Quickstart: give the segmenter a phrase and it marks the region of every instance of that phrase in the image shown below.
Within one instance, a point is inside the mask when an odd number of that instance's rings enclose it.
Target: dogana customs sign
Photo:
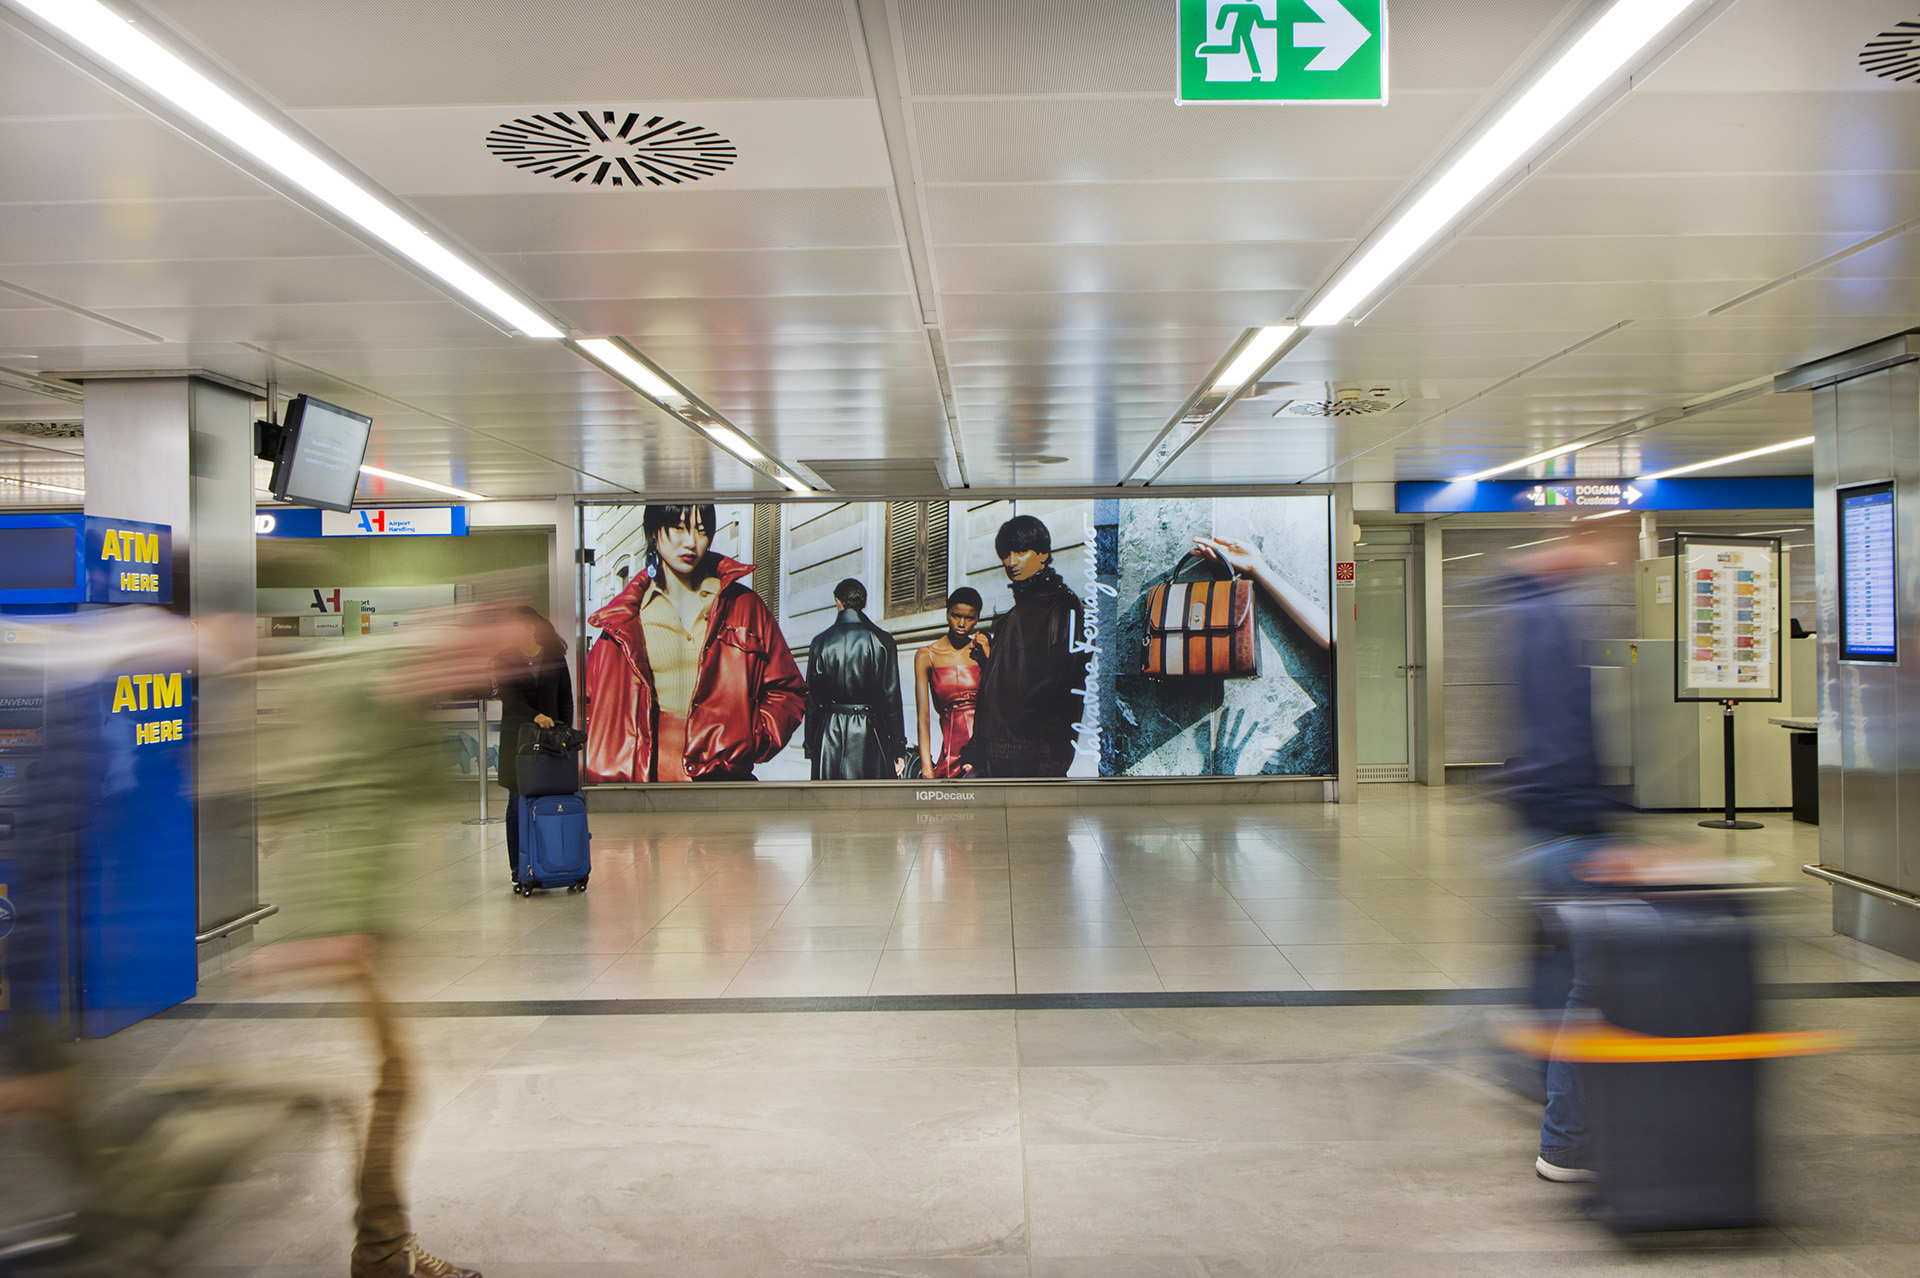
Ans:
[[[1254,101],[1287,103],[1324,102],[1386,103],[1387,97],[1386,56],[1387,0],[1179,0],[1179,57],[1178,102]]]

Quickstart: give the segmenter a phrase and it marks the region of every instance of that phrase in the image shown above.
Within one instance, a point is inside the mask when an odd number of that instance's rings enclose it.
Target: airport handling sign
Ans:
[[[1360,103],[1384,104],[1387,100],[1387,0],[1179,0],[1177,102]]]

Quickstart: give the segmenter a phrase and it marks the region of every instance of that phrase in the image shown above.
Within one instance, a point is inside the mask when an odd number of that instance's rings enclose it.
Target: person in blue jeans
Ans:
[[[1633,559],[1632,547],[1606,530],[1569,534],[1560,544],[1516,561],[1516,573],[1506,580],[1506,632],[1512,636],[1519,754],[1507,764],[1507,784],[1500,796],[1527,827],[1531,845],[1513,861],[1527,895],[1537,903],[1589,896],[1600,890],[1583,876],[1582,868],[1612,841],[1606,831],[1614,804],[1601,787],[1588,670],[1580,661],[1577,620],[1581,586],[1601,567]],[[1535,1169],[1539,1176],[1558,1183],[1590,1180],[1578,1064],[1549,1059],[1545,1071],[1546,1102]],[[1543,909],[1532,974],[1532,1003],[1543,1018],[1577,1016],[1588,1004],[1573,950],[1555,934],[1550,911]]]

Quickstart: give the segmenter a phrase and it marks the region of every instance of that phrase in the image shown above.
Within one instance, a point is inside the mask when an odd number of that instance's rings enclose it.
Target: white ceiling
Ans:
[[[1175,106],[1172,0],[413,0],[148,0],[144,8],[207,62],[260,95],[581,334],[623,336],[782,460],[933,457],[977,487],[1117,483],[1245,327],[1284,320],[1580,11],[1587,0],[1393,0],[1389,106]],[[1920,224],[1815,271],[1807,268],[1920,217],[1920,87],[1873,80],[1855,62],[1866,39],[1920,13],[1920,0],[1739,0],[1353,326],[1312,331],[1268,380],[1390,387],[1401,408],[1366,418],[1273,417],[1277,400],[1244,400],[1168,468],[1162,482],[1224,483],[1448,478],[1697,401],[1788,367],[1920,323]],[[0,24],[0,370],[60,377],[123,369],[200,368],[337,401],[376,418],[370,462],[498,496],[771,489],[770,484],[556,344],[507,337],[413,275]],[[733,138],[738,162],[691,187],[595,188],[509,168],[485,150],[486,130],[520,116],[589,107],[682,117]],[[1806,397],[1766,395],[1577,453],[1578,474],[1609,475],[1677,465],[1808,433]],[[3,423],[77,417],[77,404],[19,388],[0,372],[0,475],[79,486],[78,441],[21,439]],[[961,457],[955,456],[925,323],[948,361]],[[0,482],[0,503],[58,498]],[[1768,457],[1745,468],[1773,474],[1805,463]]]

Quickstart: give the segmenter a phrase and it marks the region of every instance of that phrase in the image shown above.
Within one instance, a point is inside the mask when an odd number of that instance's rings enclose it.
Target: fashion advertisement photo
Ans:
[[[582,779],[589,784],[701,781],[939,781],[1120,777],[1325,776],[1333,772],[1330,500],[1318,494],[1283,497],[588,505],[582,509],[587,628],[583,683],[587,737]]]

